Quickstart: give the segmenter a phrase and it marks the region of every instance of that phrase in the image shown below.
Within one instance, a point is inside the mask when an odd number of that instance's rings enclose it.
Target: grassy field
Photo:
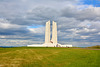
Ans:
[[[96,50],[82,49],[66,48],[34,48],[24,47],[21,47],[17,48],[0,48],[0,67],[100,67],[100,50]]]

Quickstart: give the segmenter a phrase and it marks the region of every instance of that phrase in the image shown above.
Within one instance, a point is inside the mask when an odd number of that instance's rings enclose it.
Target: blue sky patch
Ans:
[[[26,27],[28,28],[36,28],[43,27],[43,25],[33,25],[31,26]]]
[[[100,7],[100,0],[82,0],[83,4],[92,5],[96,7]]]

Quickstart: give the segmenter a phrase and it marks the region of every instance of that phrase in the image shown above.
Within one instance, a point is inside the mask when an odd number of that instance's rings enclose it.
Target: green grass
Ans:
[[[95,50],[81,49],[65,48],[34,48],[24,47],[21,47],[17,48],[0,48],[0,67],[100,67],[100,50]]]

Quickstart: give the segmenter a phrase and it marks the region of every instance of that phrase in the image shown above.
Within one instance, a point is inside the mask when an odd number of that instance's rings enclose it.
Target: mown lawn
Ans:
[[[100,67],[100,50],[95,50],[81,49],[65,48],[34,48],[24,47],[21,47],[17,48],[0,48],[0,67]]]

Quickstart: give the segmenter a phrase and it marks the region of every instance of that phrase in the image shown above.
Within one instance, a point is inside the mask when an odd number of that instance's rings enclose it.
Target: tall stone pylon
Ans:
[[[57,44],[57,26],[56,22],[53,21],[52,24],[52,40],[50,40],[54,43],[52,44]]]
[[[48,43],[50,43],[50,19],[47,23],[46,21],[46,25],[45,34],[45,41],[46,45]]]

